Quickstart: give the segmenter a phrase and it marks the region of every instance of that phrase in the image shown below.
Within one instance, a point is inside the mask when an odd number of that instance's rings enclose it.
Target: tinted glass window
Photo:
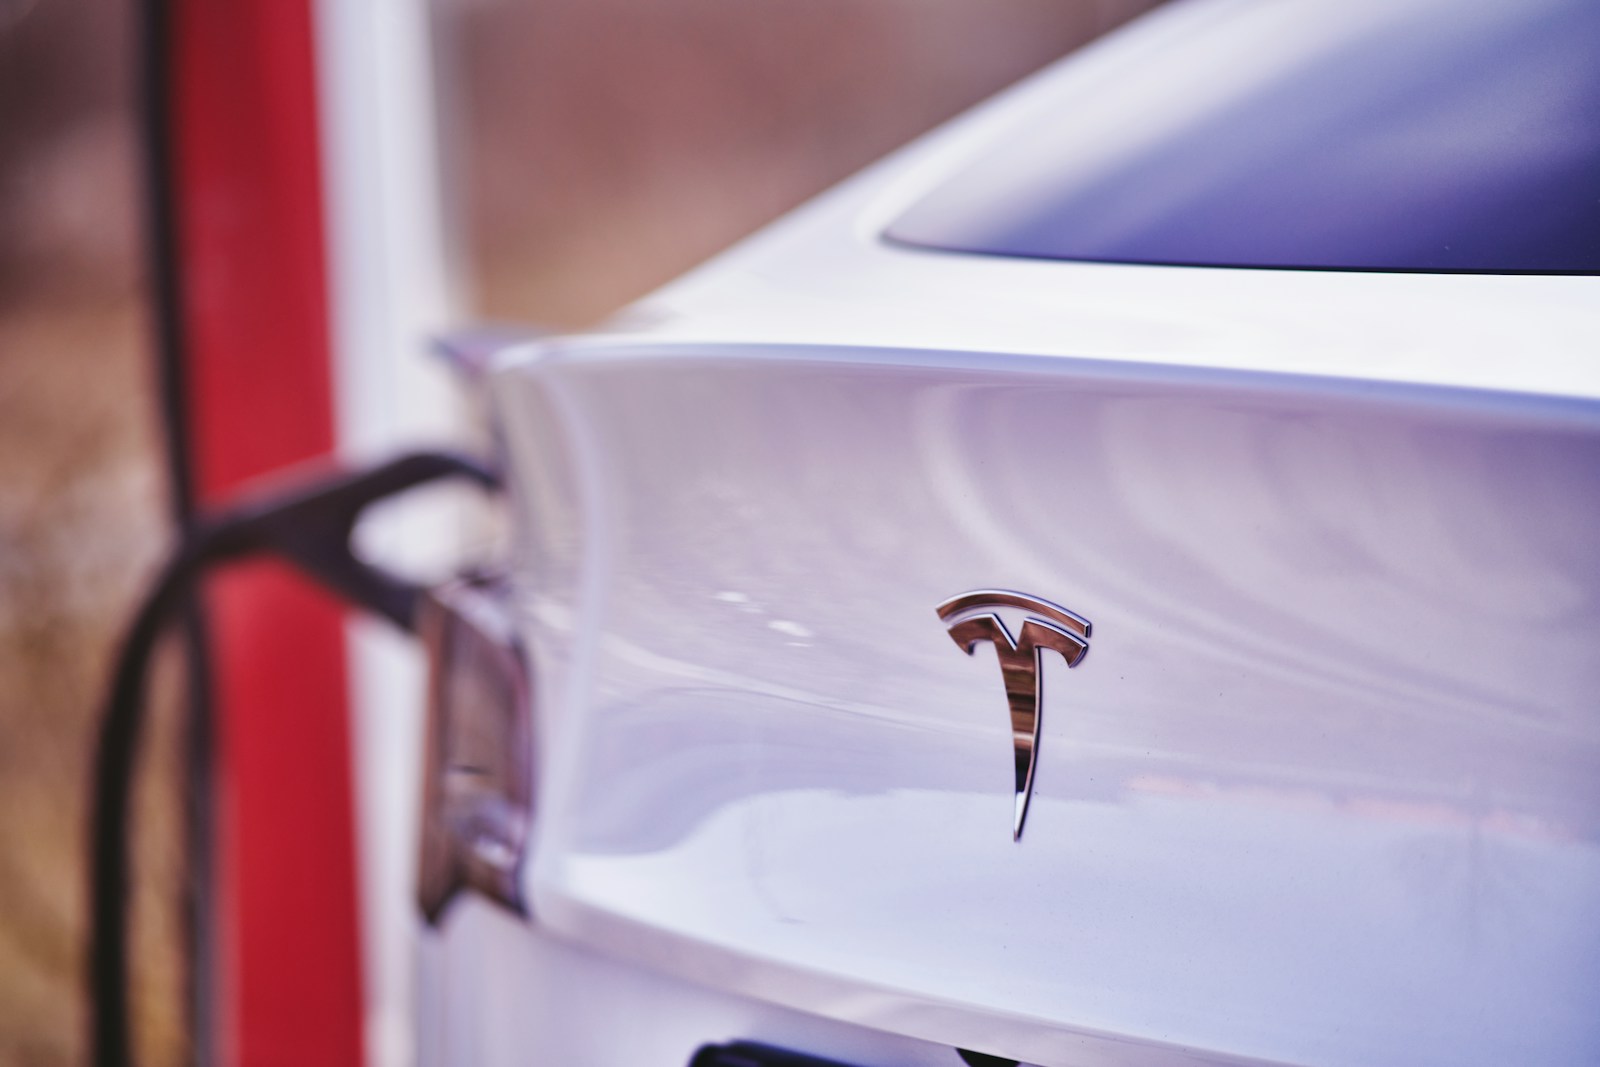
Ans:
[[[911,208],[887,230],[892,241],[947,250],[1060,259],[1176,264],[1429,271],[1600,272],[1600,0],[1265,0],[1212,5],[1210,18],[1177,35],[1118,69],[1118,78],[1063,83],[1055,111],[1036,116]]]

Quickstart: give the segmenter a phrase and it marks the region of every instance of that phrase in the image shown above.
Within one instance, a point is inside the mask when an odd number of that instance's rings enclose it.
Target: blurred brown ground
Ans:
[[[439,0],[447,96],[444,150],[481,313],[569,329],[598,319],[925,129],[1147,7],[1152,0],[520,0]],[[80,858],[91,719],[116,631],[166,542],[166,502],[141,254],[132,48],[135,0],[0,0],[0,1064],[74,1064],[83,1056],[80,975],[83,898]],[[173,904],[181,882],[171,665],[140,818],[140,1028],[150,1064],[185,1060],[179,990],[181,930]]]

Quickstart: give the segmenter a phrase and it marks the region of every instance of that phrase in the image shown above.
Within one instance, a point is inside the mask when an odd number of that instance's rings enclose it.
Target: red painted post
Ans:
[[[335,434],[312,0],[171,0],[168,78],[181,317],[187,348],[188,412],[194,481],[201,504],[218,501],[255,475],[332,451]],[[219,950],[222,1061],[246,1065],[353,1065],[362,1062],[360,969],[352,783],[342,617],[334,603],[275,566],[262,564],[217,580],[208,599],[215,659],[218,776]]]

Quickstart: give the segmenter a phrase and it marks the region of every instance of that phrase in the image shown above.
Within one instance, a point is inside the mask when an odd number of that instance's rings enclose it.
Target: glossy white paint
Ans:
[[[1191,0],[1160,9],[912,144],[617,317],[612,332],[632,339],[820,344],[1067,356],[1178,367],[1258,371],[1600,399],[1600,277],[1410,274],[1154,267],[1037,261],[904,250],[880,241],[882,229],[927,189],[1015,129],[1037,128],[1095,137],[1095,99],[1103,94],[1131,92],[1185,66],[1191,41],[1204,36],[1207,68],[1249,69],[1298,50],[1294,33],[1316,37],[1323,24],[1293,16],[1336,6],[1324,0]],[[1246,30],[1254,20],[1273,34],[1271,49]],[[1347,7],[1386,8],[1385,0],[1364,0]]]
[[[838,1022],[1050,1064],[1562,1065],[1600,1060],[1600,708],[1600,278],[1327,274],[1028,262],[905,251],[877,241],[883,223],[931,183],[1017,123],[1092,122],[1095,94],[1123,90],[1198,34],[1249,16],[1272,21],[1274,50],[1244,32],[1223,41],[1241,68],[1293,54],[1304,3],[1182,3],[922,141],[621,316],[608,332],[510,352],[489,381],[516,491],[524,620],[539,673],[540,816],[528,887],[540,933],[481,937],[464,967],[492,983],[495,1008],[461,1004],[493,1043],[526,1011],[525,1044],[578,1038],[541,1032],[563,941],[687,983],[812,1012],[819,1041]],[[1092,652],[1071,674],[1049,659],[1035,796],[1022,842],[1011,842],[1010,737],[994,654],[961,655],[933,611],[952,593],[1014,587],[1065,605],[1095,623]],[[623,1063],[622,1045],[599,1040],[573,1062]],[[569,987],[603,998],[607,979],[579,967]],[[887,1047],[859,1063],[915,1061]],[[493,1052],[440,1053],[500,1063]]]
[[[660,968],[866,1025],[1048,1063],[1577,1063],[1600,1054],[1592,997],[1600,977],[1600,656],[1600,417],[1563,403],[1226,374],[1135,372],[1086,361],[864,350],[664,348],[546,355],[503,371],[495,387],[528,512],[527,605],[547,734],[538,850],[529,885],[537,916],[553,929]],[[1068,606],[1094,621],[1093,651],[1072,675],[1048,661],[1038,776],[1027,835],[1012,844],[1009,728],[993,653],[962,656],[933,611],[951,593],[984,586],[1022,589]]]
[[[699,1046],[755,1036],[776,1047],[799,1048],[848,1063],[883,1063],[906,1067],[962,1067],[949,1048],[792,1011],[748,996],[716,991],[563,941],[480,900],[462,898],[447,917],[439,934],[426,937],[429,956],[424,981],[427,1002],[441,1006],[441,1021],[423,1050],[425,1063],[511,1067],[535,1064],[685,1065]]]

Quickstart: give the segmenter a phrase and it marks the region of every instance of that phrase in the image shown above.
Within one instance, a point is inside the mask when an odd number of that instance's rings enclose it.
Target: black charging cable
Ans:
[[[406,632],[414,632],[423,588],[355,557],[350,536],[363,510],[379,500],[441,478],[462,478],[492,490],[499,484],[495,471],[471,457],[450,453],[416,453],[359,472],[325,471],[250,493],[236,505],[200,518],[166,563],[123,638],[102,713],[94,768],[90,839],[90,925],[89,986],[92,1020],[92,1062],[98,1067],[128,1067],[133,1061],[129,1007],[128,954],[129,818],[133,780],[145,711],[145,690],[151,656],[164,629],[203,574],[218,565],[255,556],[278,556],[350,603],[382,616]]]

